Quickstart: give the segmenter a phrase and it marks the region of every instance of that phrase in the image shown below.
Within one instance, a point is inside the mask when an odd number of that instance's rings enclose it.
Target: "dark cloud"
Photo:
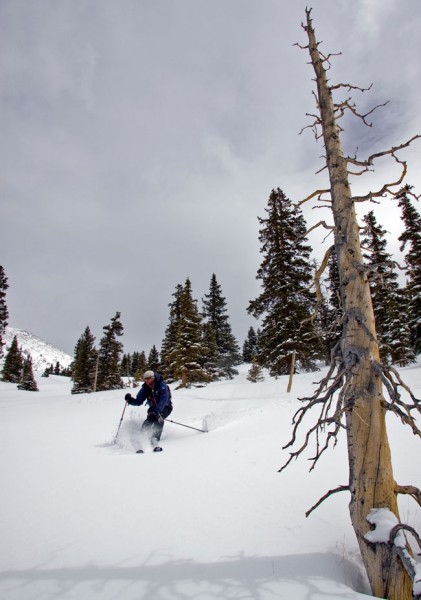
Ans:
[[[185,0],[178,2],[125,0],[119,3],[108,0],[73,2],[6,0],[0,4],[1,235],[0,260],[9,278],[8,301],[11,325],[27,329],[70,353],[87,324],[98,338],[114,313],[121,310],[127,351],[160,346],[175,286],[190,276],[197,300],[207,293],[212,272],[216,275],[227,301],[234,332],[241,344],[252,321],[246,314],[247,303],[259,293],[255,275],[260,262],[257,215],[262,216],[271,189],[279,186],[296,201],[326,184],[324,173],[316,175],[323,149],[308,130],[298,135],[315,109],[312,94],[312,73],[306,53],[293,44],[306,42],[302,27],[305,3],[247,0],[220,2]],[[365,154],[405,140],[420,129],[420,0],[408,0],[404,7],[392,1],[343,3],[319,0],[312,15],[325,52],[342,52],[342,56],[332,58],[332,79],[364,86],[374,83],[373,92],[358,97],[362,110],[390,99],[390,104],[373,116],[374,127],[368,130],[347,119],[344,136],[345,148]],[[410,150],[412,183],[419,184],[419,152]],[[320,214],[305,205],[305,215],[310,223],[320,219]],[[320,256],[321,236],[314,238]],[[390,171],[381,165],[379,177]]]

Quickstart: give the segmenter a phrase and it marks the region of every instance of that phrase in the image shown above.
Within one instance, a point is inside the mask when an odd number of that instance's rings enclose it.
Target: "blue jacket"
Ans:
[[[167,385],[163,380],[162,376],[156,373],[154,381],[153,389],[145,382],[141,387],[135,398],[129,403],[136,406],[142,405],[145,401],[148,406],[155,409],[160,415],[166,406],[171,404],[171,398],[169,389]]]

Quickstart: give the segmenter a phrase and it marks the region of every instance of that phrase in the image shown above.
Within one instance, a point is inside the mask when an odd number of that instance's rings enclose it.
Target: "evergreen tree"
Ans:
[[[0,264],[0,358],[3,356],[4,336],[8,323],[7,320],[9,315],[6,302],[6,291],[9,287],[7,278],[4,269]]]
[[[3,367],[2,374],[2,380],[6,382],[17,383],[21,382],[22,377],[23,365],[23,358],[22,353],[18,345],[17,335],[15,335],[12,341],[11,345],[6,354]]]
[[[173,375],[174,379],[181,379],[184,383],[186,380],[190,383],[201,381],[210,381],[211,377],[203,366],[204,358],[206,353],[203,341],[202,330],[202,319],[197,307],[197,302],[193,299],[191,283],[188,277],[179,297],[179,310],[180,312],[174,340],[172,347],[166,354],[166,369]]]
[[[32,391],[39,391],[34,376],[32,365],[32,359],[29,354],[25,359],[23,364],[22,377],[22,381],[18,384],[17,388],[21,390]]]
[[[203,307],[202,314],[204,321],[212,327],[215,333],[215,339],[219,354],[219,358],[217,362],[220,368],[220,375],[229,377],[238,372],[232,367],[241,363],[241,358],[239,348],[236,339],[232,333],[228,318],[226,306],[226,300],[222,294],[221,287],[218,283],[214,273],[211,278],[209,292],[202,300]]]
[[[335,247],[332,246],[327,265],[327,275],[320,283],[321,300],[319,297],[319,302],[315,325],[319,335],[323,349],[323,354],[326,365],[330,362],[332,350],[340,340],[342,329],[342,312],[340,296],[340,290],[339,275]]]
[[[257,358],[260,365],[269,368],[271,375],[288,374],[292,352],[296,350],[297,364],[304,370],[316,370],[315,362],[322,354],[320,341],[316,334],[311,318],[316,304],[315,294],[310,289],[313,278],[309,260],[311,249],[305,236],[306,225],[300,209],[292,204],[279,188],[272,191],[268,201],[267,218],[259,218],[260,226],[259,237],[263,259],[256,278],[261,280],[263,289],[258,298],[250,302],[248,312],[257,318],[264,316],[259,337],[259,351]]]
[[[130,354],[125,354],[124,352],[120,365],[120,370],[121,376],[130,376],[131,356]]]
[[[131,368],[131,374],[136,381],[140,381],[143,377],[143,373],[147,370],[147,365],[146,356],[144,351],[138,352],[133,353]]]
[[[373,211],[369,211],[363,218],[365,225],[363,230],[362,247],[364,251],[363,256],[369,268],[369,282],[375,317],[380,356],[382,360],[386,362],[397,363],[403,366],[415,360],[413,349],[411,345],[410,334],[406,319],[406,314],[401,309],[401,298],[399,294],[398,277],[394,269],[391,255],[386,251],[387,243],[385,236],[386,232],[377,222]]]
[[[81,393],[89,393],[93,391],[97,359],[97,352],[94,345],[95,339],[91,332],[88,325],[84,332],[75,345],[74,358],[72,365],[72,374],[73,386],[71,392],[72,394]]]
[[[204,356],[202,362],[202,366],[210,376],[212,380],[217,379],[221,373],[220,361],[221,357],[217,344],[215,330],[210,323],[203,323],[203,338]]]
[[[413,206],[408,197],[411,193],[412,186],[407,185],[402,189],[397,197],[399,206],[402,212],[402,219],[405,225],[405,231],[398,237],[401,243],[400,250],[402,251],[407,248],[407,253],[405,257],[405,261],[407,268],[407,284],[405,289],[407,301],[407,320],[411,335],[411,342],[416,354],[421,353],[421,216]]]
[[[320,340],[323,358],[326,364],[330,364],[331,355],[331,351],[334,345],[339,338],[337,332],[337,323],[335,319],[335,312],[329,305],[326,291],[321,287],[321,299],[320,297],[316,317],[314,322],[316,330]]]
[[[255,361],[253,361],[247,375],[247,380],[254,383],[259,382],[264,380],[263,372],[261,366]]]
[[[257,346],[257,335],[253,327],[250,327],[248,331],[247,337],[244,342],[243,347],[242,358],[245,363],[252,363],[255,356],[256,356]]]
[[[178,284],[173,294],[174,300],[169,305],[169,320],[161,347],[161,369],[164,376],[167,381],[174,381],[176,378],[174,372],[174,364],[171,357],[172,356],[172,352],[177,341],[177,334],[179,325],[181,318],[181,308],[180,299],[182,294],[183,288],[182,284]]]
[[[103,327],[104,334],[100,341],[99,350],[97,389],[99,391],[116,389],[120,389],[124,387],[120,372],[120,356],[122,351],[123,345],[118,339],[123,333],[123,326],[120,320],[121,312],[116,312],[115,316],[111,320],[110,324]]]
[[[158,351],[155,345],[154,344],[149,353],[147,363],[147,369],[154,370],[152,371],[157,371],[159,368],[160,364]]]
[[[61,376],[63,376],[71,378],[72,376],[72,372],[71,365],[68,365],[70,366],[63,368],[62,366],[60,373]]]

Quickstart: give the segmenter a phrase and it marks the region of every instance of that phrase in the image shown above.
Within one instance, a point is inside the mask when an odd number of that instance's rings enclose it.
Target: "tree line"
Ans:
[[[311,371],[317,368],[317,361],[329,363],[332,350],[341,337],[343,320],[337,259],[334,247],[330,251],[323,281],[317,278],[321,266],[310,259],[311,248],[306,237],[307,227],[300,208],[289,200],[280,188],[271,191],[266,210],[267,218],[259,218],[260,226],[259,237],[263,259],[256,277],[261,280],[262,290],[259,296],[248,305],[248,313],[263,320],[257,334],[252,329],[242,351],[248,353],[247,358],[268,369],[273,376],[288,374],[293,352],[297,355],[296,369]],[[385,364],[404,366],[410,364],[421,351],[421,217],[411,202],[411,186],[404,186],[396,197],[401,211],[404,230],[399,237],[401,251],[406,250],[406,284],[399,287],[399,266],[387,250],[386,231],[378,224],[373,210],[363,217],[362,238],[365,264],[372,296],[381,358]]]
[[[265,217],[258,217],[262,260],[256,276],[261,283],[261,291],[257,298],[250,301],[246,311],[260,321],[258,329],[250,327],[241,351],[231,329],[224,295],[215,274],[211,276],[209,291],[202,299],[201,311],[194,296],[190,279],[176,286],[169,307],[169,318],[160,352],[154,344],[147,355],[143,350],[124,355],[121,339],[124,330],[119,311],[104,328],[99,347],[95,347],[95,338],[88,325],[76,343],[73,362],[67,370],[53,364],[45,370],[44,377],[51,373],[71,376],[73,381],[72,394],[123,388],[123,377],[131,378],[134,386],[141,380],[143,372],[148,369],[159,371],[169,382],[179,380],[182,386],[234,377],[241,362],[251,363],[249,381],[260,381],[263,367],[273,376],[289,374],[293,352],[296,357],[295,371],[315,371],[319,362],[329,363],[332,349],[340,338],[342,316],[337,259],[332,248],[323,280],[318,282],[317,275],[320,265],[310,258],[312,250],[306,235],[307,226],[300,207],[289,199],[281,189],[272,189],[267,204]],[[411,202],[411,186],[406,185],[396,197],[405,230],[399,237],[401,251],[405,251],[405,286],[399,286],[399,266],[387,250],[386,232],[371,211],[362,218],[362,245],[373,303],[380,354],[386,364],[404,366],[411,363],[421,351],[421,216]],[[31,357],[23,355],[15,338],[5,357],[1,380],[17,383],[25,389],[36,389]],[[3,340],[8,318],[6,291],[9,286],[4,270],[0,265],[0,358],[3,353]]]
[[[242,362],[242,357],[236,340],[232,332],[226,307],[226,300],[214,274],[211,279],[209,293],[203,297],[201,311],[193,294],[191,281],[188,277],[183,285],[178,283],[169,306],[169,317],[160,353],[154,344],[147,357],[144,350],[121,355],[123,346],[119,339],[123,332],[123,326],[120,319],[121,315],[117,312],[109,324],[103,328],[104,334],[100,341],[98,350],[95,346],[95,339],[88,326],[77,342],[75,349],[74,360],[71,366],[73,383],[72,393],[79,393],[102,390],[117,389],[124,387],[123,377],[132,378],[132,385],[136,386],[141,379],[144,371],[150,369],[161,372],[168,382],[180,380],[182,386],[213,381],[222,377],[231,378],[238,372],[235,367]]]

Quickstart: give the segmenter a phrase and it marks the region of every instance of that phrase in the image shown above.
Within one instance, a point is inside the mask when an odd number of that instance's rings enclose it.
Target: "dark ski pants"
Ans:
[[[164,423],[158,423],[155,415],[153,413],[150,415],[148,415],[147,419],[142,423],[141,431],[147,433],[148,437],[154,442],[159,442],[163,431]],[[162,416],[164,419],[167,418],[172,411],[172,405],[167,405],[162,412]]]

